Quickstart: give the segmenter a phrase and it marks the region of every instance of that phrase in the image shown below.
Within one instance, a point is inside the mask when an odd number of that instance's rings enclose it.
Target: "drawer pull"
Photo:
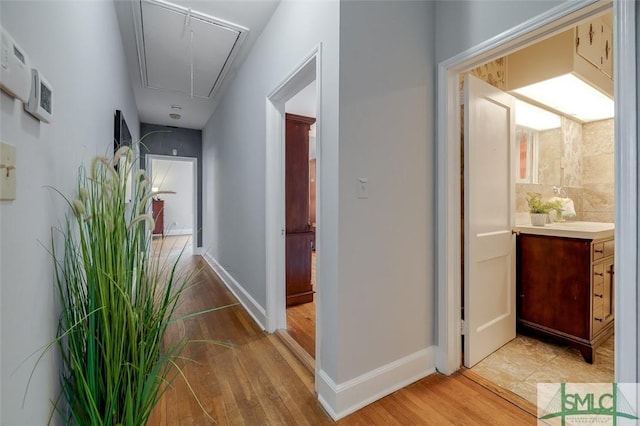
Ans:
[[[604,320],[601,318],[594,317],[594,320],[600,322],[601,322]]]
[[[595,275],[602,277],[603,277],[604,274],[601,272],[594,272],[594,276]]]
[[[595,254],[596,253],[600,253],[601,254],[603,253],[603,249],[594,249]]]
[[[594,296],[599,298],[603,298],[603,294],[594,294]]]

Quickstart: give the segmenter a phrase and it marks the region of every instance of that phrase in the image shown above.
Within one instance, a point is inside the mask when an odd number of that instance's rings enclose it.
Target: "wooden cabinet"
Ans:
[[[519,331],[548,336],[577,348],[589,363],[593,362],[596,348],[614,332],[614,239],[594,240],[522,234],[517,237],[517,311]]]
[[[286,114],[285,145],[285,214],[286,236],[285,240],[286,262],[285,272],[286,278],[286,305],[290,306],[313,301],[314,292],[311,282],[311,272],[312,250],[314,243],[314,231],[310,223],[310,175],[309,152],[309,129],[316,119],[292,114]]]
[[[613,75],[613,58],[612,49],[613,35],[611,27],[605,19],[601,17],[579,25],[576,29],[576,53],[588,61],[611,78]]]
[[[153,235],[162,235],[164,238],[164,200],[154,199],[152,201],[152,216],[155,222],[154,230],[153,231]]]
[[[613,35],[611,31],[610,18],[606,17],[601,17],[590,22],[577,26],[513,53],[507,56],[506,87],[507,91],[518,89],[549,79],[571,73],[613,98],[613,52],[612,47]]]

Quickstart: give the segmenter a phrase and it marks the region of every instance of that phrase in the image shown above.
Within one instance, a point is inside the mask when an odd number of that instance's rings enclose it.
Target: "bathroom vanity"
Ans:
[[[516,278],[518,331],[546,336],[566,343],[578,349],[588,363],[593,363],[596,348],[614,333],[614,223],[568,222],[548,225],[542,227],[525,225],[517,227],[517,271]]]

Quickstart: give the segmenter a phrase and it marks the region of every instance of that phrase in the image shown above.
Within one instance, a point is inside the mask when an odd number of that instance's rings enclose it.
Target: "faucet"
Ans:
[[[554,195],[555,195],[562,198],[564,197],[565,198],[567,197],[567,193],[566,192],[562,186],[558,186],[554,185],[553,187],[553,191]]]

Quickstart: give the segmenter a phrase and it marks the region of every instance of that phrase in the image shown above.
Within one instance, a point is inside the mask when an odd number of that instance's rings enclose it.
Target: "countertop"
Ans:
[[[552,223],[543,226],[534,226],[529,224],[525,225],[517,225],[516,229],[524,234],[540,235],[594,240],[613,237],[615,227],[614,223],[596,222],[583,222],[578,221],[574,222]]]

